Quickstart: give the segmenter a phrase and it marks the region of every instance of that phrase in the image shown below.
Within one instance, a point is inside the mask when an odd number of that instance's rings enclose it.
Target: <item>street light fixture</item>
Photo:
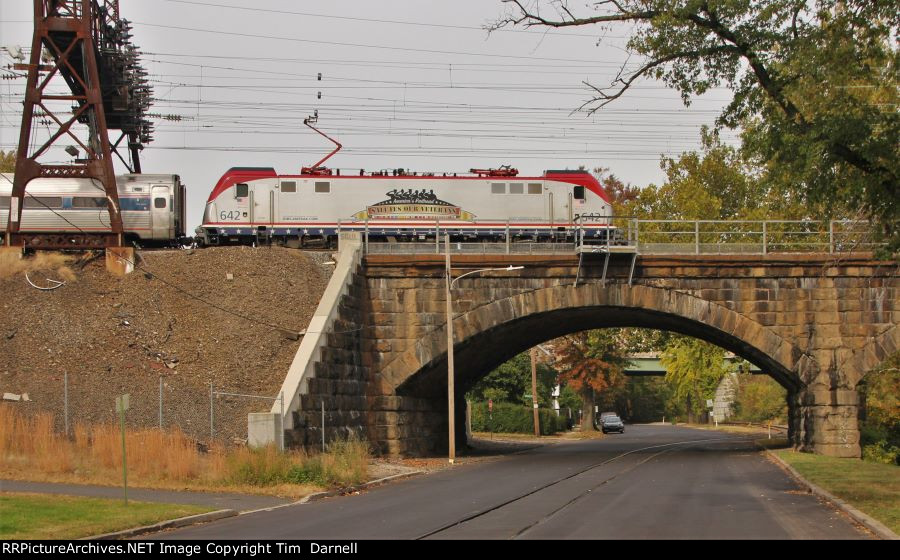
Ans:
[[[446,307],[447,341],[448,376],[448,422],[449,444],[449,463],[453,464],[455,460],[455,384],[453,333],[453,315],[451,290],[454,282],[466,276],[487,271],[508,271],[524,269],[524,266],[514,266],[478,269],[464,273],[454,279],[451,272],[450,245],[450,237],[449,232],[446,236],[445,253],[445,273],[446,287],[445,291]]]

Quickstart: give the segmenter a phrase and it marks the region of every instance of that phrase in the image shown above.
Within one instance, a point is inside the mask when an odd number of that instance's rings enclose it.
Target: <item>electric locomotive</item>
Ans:
[[[324,168],[306,168],[298,175],[280,175],[272,168],[235,168],[228,170],[217,182],[206,203],[202,224],[196,231],[196,239],[203,245],[257,242],[275,242],[293,247],[323,245],[331,247],[340,231],[364,231],[370,239],[421,240],[447,233],[458,239],[489,240],[504,239],[541,241],[571,238],[581,229],[585,239],[603,242],[614,233],[610,200],[595,177],[585,170],[546,171],[540,176],[520,177],[515,169],[472,170],[471,175],[410,173],[402,169],[350,175]]]
[[[310,167],[302,167],[300,175],[280,175],[272,168],[231,167],[217,182],[206,203],[202,224],[196,230],[195,240],[202,245],[257,242],[277,242],[290,247],[335,246],[340,231],[356,231],[364,233],[367,239],[394,241],[424,241],[445,234],[464,240],[544,241],[573,239],[609,243],[618,237],[610,221],[612,210],[609,198],[593,175],[583,170],[546,171],[542,176],[519,177],[517,170],[507,166],[496,169],[470,169],[470,175],[423,173],[411,173],[402,169],[345,175],[321,165],[343,147],[311,124],[317,121],[317,114],[304,120],[304,124],[336,145],[335,149]]]

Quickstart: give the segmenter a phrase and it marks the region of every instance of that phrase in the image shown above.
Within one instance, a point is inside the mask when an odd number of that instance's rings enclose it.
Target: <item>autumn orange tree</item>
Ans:
[[[622,339],[621,329],[602,329],[581,332],[565,336],[554,341],[552,345],[557,359],[555,366],[559,372],[560,381],[579,393],[582,398],[582,430],[594,430],[594,410],[595,394],[603,391],[620,390],[625,387],[624,369],[627,364],[627,346]]]

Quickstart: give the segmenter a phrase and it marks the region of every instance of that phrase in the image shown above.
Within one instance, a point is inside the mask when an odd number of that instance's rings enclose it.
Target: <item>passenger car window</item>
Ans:
[[[102,197],[74,197],[72,200],[72,208],[105,208],[107,205],[107,199]]]
[[[23,208],[62,208],[62,197],[36,197],[25,195]]]
[[[162,209],[166,208],[166,199],[162,197],[158,197],[154,199],[154,207],[158,209]]]

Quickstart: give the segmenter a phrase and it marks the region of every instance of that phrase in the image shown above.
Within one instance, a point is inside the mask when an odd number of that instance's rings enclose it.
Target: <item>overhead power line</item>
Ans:
[[[442,24],[371,18],[322,14],[284,10],[265,9],[257,7],[238,6],[226,4],[200,2],[189,0],[165,0],[173,3],[249,11],[255,13],[270,13],[282,15],[289,15],[350,21],[357,21],[367,23],[380,23],[424,27],[454,29],[461,30],[487,32],[486,28],[482,27]],[[599,34],[589,34],[572,32],[568,30],[552,33],[553,37],[586,37],[596,39]],[[504,29],[492,31],[502,33],[513,33],[546,36],[551,34],[545,31],[536,31],[517,29]],[[608,38],[624,39],[628,37],[604,35]]]
[[[449,55],[529,60],[592,63],[597,61],[580,59],[543,57],[535,57],[519,55],[510,55],[457,51],[449,51],[433,49],[426,49],[346,42],[326,41],[271,35],[257,34],[218,30],[137,22],[132,22],[138,25],[167,29],[222,35],[250,38],[267,39],[302,43],[352,47],[371,49],[380,49],[394,51]]]

